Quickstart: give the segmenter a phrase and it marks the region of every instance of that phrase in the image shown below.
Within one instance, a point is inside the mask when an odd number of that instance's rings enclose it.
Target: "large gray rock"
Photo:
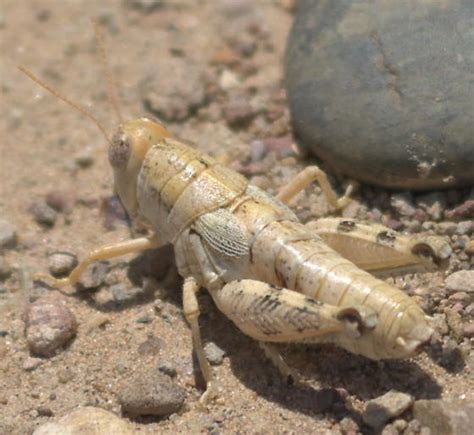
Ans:
[[[367,182],[393,188],[427,189],[469,184],[474,183],[474,37],[472,19],[472,0],[434,0],[419,2],[395,0],[381,2],[341,0],[300,0],[287,48],[286,69],[286,84],[294,128],[301,144],[326,161],[335,170]]]

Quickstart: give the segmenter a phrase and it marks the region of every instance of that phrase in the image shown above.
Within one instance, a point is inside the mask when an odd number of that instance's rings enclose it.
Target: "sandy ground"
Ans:
[[[90,17],[95,17],[105,28],[110,62],[123,96],[122,108],[126,118],[147,115],[145,102],[152,92],[146,84],[154,77],[153,89],[166,95],[180,86],[176,81],[204,82],[203,96],[192,94],[177,98],[191,116],[170,115],[169,129],[180,136],[196,143],[205,152],[216,155],[237,150],[242,157],[233,165],[253,177],[255,182],[272,191],[303,167],[288,146],[289,122],[282,95],[282,63],[285,41],[293,15],[278,2],[260,1],[252,8],[246,1],[169,2],[149,13],[131,6],[132,1],[2,1],[0,5],[1,99],[0,134],[0,216],[18,227],[18,245],[3,255],[14,268],[13,275],[3,283],[4,292],[0,296],[0,329],[9,333],[0,339],[0,416],[5,431],[26,435],[36,427],[87,403],[120,413],[116,392],[120,381],[140,366],[153,366],[167,360],[178,370],[177,382],[187,390],[186,407],[167,419],[144,419],[131,422],[140,433],[204,432],[221,433],[347,433],[339,422],[345,416],[360,422],[360,414],[366,401],[392,389],[410,393],[416,398],[474,398],[474,390],[468,363],[444,363],[423,354],[410,361],[377,363],[329,347],[283,347],[284,358],[311,380],[311,388],[301,388],[286,383],[256,345],[222,316],[204,294],[203,336],[227,351],[223,363],[214,369],[223,391],[223,403],[211,405],[207,412],[195,407],[201,391],[196,386],[190,333],[181,312],[179,281],[170,277],[157,302],[148,296],[121,307],[110,303],[110,284],[120,280],[131,286],[125,275],[129,258],[112,262],[114,274],[96,294],[63,298],[78,319],[78,335],[67,349],[44,361],[32,372],[22,367],[29,357],[21,314],[29,299],[49,292],[45,287],[28,285],[29,272],[48,269],[47,252],[69,250],[80,257],[94,247],[129,237],[129,228],[118,219],[108,226],[103,205],[112,196],[112,179],[107,160],[105,141],[94,124],[44,91],[18,71],[16,65],[24,65],[94,113],[110,132],[118,124],[106,97],[107,82],[98,61]],[[54,192],[73,202],[70,214],[60,213],[52,229],[36,223],[30,205]],[[248,97],[256,112],[245,126],[232,127],[232,115],[222,110],[234,91]],[[297,213],[306,220],[323,214],[329,209],[317,187],[299,198]],[[443,273],[406,279],[401,286],[442,287]],[[248,166],[251,141],[267,137],[272,151]],[[160,349],[155,353],[139,353],[139,348],[150,336],[159,337]],[[237,67],[226,48],[237,40]],[[460,339],[458,348],[465,354],[470,341]],[[461,189],[455,198],[461,203],[468,193]],[[367,204],[367,196],[357,196],[361,204]],[[152,319],[147,324],[140,321],[145,315]],[[465,258],[456,267],[468,267]],[[389,206],[381,210],[390,214]]]

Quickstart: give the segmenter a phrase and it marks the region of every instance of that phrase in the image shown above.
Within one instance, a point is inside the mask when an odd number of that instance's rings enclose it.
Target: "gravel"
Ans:
[[[75,336],[77,329],[77,323],[74,315],[67,307],[64,303],[58,300],[44,297],[37,300],[36,302],[29,304],[24,314],[25,327],[27,343],[30,350],[33,355],[48,357],[53,355],[73,337]]]
[[[234,94],[230,96],[228,101],[224,104],[223,109],[223,114],[226,121],[229,126],[236,128],[246,126],[252,119],[256,114],[256,113],[251,105],[248,100],[248,96],[241,94]]]
[[[474,404],[464,400],[420,400],[415,402],[413,409],[414,417],[423,425],[429,428],[432,434],[466,434],[471,433],[474,426]]]
[[[56,211],[60,213],[70,214],[72,211],[75,199],[74,200],[74,195],[70,192],[65,191],[61,190],[53,190],[48,192],[45,199],[47,205],[54,209]]]
[[[440,192],[434,192],[419,196],[416,201],[418,207],[427,212],[432,219],[436,221],[440,220],[443,216],[444,211],[446,207],[446,198],[444,194]]]
[[[204,347],[204,351],[207,359],[211,365],[220,365],[222,362],[225,355],[225,351],[219,347],[213,342],[208,342]]]
[[[33,435],[62,435],[66,434],[71,435],[101,435],[105,434],[124,435],[132,435],[136,433],[127,421],[104,409],[91,407],[84,407],[73,411],[60,419],[56,422],[48,422],[38,427],[33,433]]]
[[[367,402],[363,415],[364,422],[370,426],[376,428],[381,427],[388,421],[393,418],[398,416],[410,407],[413,403],[413,398],[407,394],[394,391],[390,391],[382,396]]]
[[[94,162],[94,155],[93,155],[91,150],[87,149],[83,149],[79,153],[75,155],[74,160],[74,164],[79,168],[84,169],[88,168],[92,166]]]
[[[457,224],[456,233],[457,234],[462,235],[466,235],[472,233],[474,228],[474,223],[471,219],[467,221],[462,221]]]
[[[396,212],[402,216],[410,217],[414,215],[416,210],[413,204],[413,196],[408,191],[403,193],[393,194],[390,199],[390,203],[392,207]]]
[[[466,322],[463,326],[463,333],[464,337],[469,338],[470,338],[474,337],[474,321],[468,321],[470,322]]]
[[[455,292],[459,291],[471,293],[474,293],[474,270],[463,270],[454,273],[448,276],[445,281],[446,288],[451,292]]]
[[[138,10],[139,11],[145,13],[150,13],[162,6],[163,6],[164,2],[163,0],[125,0],[124,2],[125,6],[129,7],[129,8]]]
[[[159,371],[170,377],[176,377],[177,373],[177,371],[175,367],[171,362],[167,361],[163,361],[159,363],[158,368]]]
[[[57,212],[44,201],[40,200],[32,204],[31,208],[30,210],[37,223],[45,227],[53,227],[57,219]]]
[[[7,248],[14,248],[17,243],[17,231],[15,226],[7,221],[0,218],[0,249]]]
[[[186,396],[184,389],[172,381],[170,377],[155,369],[139,369],[121,385],[119,392],[119,398],[122,408],[122,412],[133,417],[147,415],[151,415],[163,417],[177,412],[183,404]]]
[[[34,357],[27,357],[24,361],[22,366],[23,370],[28,371],[32,371],[34,370],[42,364],[44,360],[40,358]]]
[[[48,260],[49,270],[52,275],[56,277],[62,277],[66,276],[77,266],[78,262],[77,258],[74,254],[70,252],[63,251],[61,252],[54,252],[48,256]]]
[[[95,289],[99,287],[103,284],[109,270],[109,265],[105,262],[95,262],[87,268],[81,277],[79,282],[83,288],[88,290]]]

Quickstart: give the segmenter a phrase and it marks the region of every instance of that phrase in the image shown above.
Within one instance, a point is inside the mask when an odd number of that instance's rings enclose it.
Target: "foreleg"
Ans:
[[[82,274],[89,265],[95,261],[110,259],[128,254],[140,252],[144,250],[156,248],[160,246],[160,243],[156,236],[154,236],[147,238],[140,238],[119,242],[101,247],[90,252],[73,270],[68,277],[60,279],[55,278],[48,274],[38,273],[33,277],[36,279],[44,279],[56,288],[61,288],[67,286],[73,286],[78,282]]]

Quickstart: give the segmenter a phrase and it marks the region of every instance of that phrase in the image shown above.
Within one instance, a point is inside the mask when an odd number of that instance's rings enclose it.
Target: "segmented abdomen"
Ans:
[[[316,235],[308,231],[301,223],[290,221],[272,222],[261,230],[256,236],[251,249],[254,266],[254,273],[258,275],[258,279],[300,292],[321,302],[342,307],[347,306],[364,306],[372,309],[378,315],[378,323],[375,330],[357,340],[345,340],[342,335],[333,340],[338,344],[355,353],[360,353],[373,358],[382,358],[391,357],[392,346],[400,331],[409,327],[407,319],[408,314],[410,325],[413,321],[425,324],[424,313],[414,300],[399,290],[363,271],[331,249]]]

